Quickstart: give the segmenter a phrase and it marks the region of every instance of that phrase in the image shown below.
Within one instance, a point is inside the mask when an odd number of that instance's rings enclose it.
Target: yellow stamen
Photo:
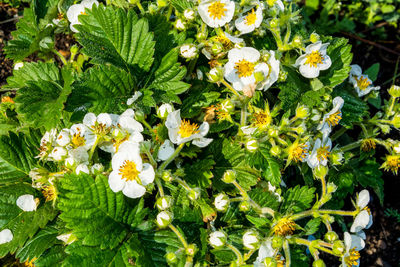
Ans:
[[[30,261],[28,257],[27,261],[24,262],[24,266],[29,267],[35,267],[34,262],[37,258],[35,257],[31,260]]]
[[[218,120],[222,120],[221,121],[225,120],[229,120],[231,117],[228,111],[227,111],[223,109],[221,104],[218,104],[216,108],[216,112]]]
[[[319,161],[326,160],[329,156],[330,152],[328,150],[329,147],[327,146],[321,146],[321,147],[317,149],[317,157]]]
[[[330,117],[326,118],[327,123],[332,127],[338,125],[340,120],[342,119],[341,115],[342,115],[340,110],[336,112],[328,116]]]
[[[348,267],[357,266],[358,266],[358,262],[357,262],[360,258],[360,253],[353,248],[349,252],[349,256],[345,257],[345,262]]]
[[[387,171],[391,171],[395,174],[397,175],[398,170],[400,167],[400,156],[398,155],[388,155],[386,156],[386,160],[383,164],[381,168],[383,168]]]
[[[225,4],[220,2],[221,1],[217,1],[213,3],[208,7],[208,12],[211,18],[216,19],[220,19],[225,15],[225,11],[227,11],[226,7],[225,9]]]
[[[357,85],[359,89],[363,91],[367,89],[371,84],[371,83],[368,79],[367,77],[360,76],[359,78],[355,77],[353,78],[357,81]]]
[[[1,103],[15,103],[12,98],[8,96],[5,96],[1,98]]]
[[[218,42],[219,42],[225,47],[229,47],[231,43],[230,39],[226,37],[226,35],[224,34],[222,34],[220,35],[216,38]]]
[[[257,17],[255,12],[253,8],[252,11],[247,15],[245,19],[246,19],[246,25],[250,26],[251,25],[255,24]]]
[[[86,15],[88,14],[84,11],[81,11],[80,14],[82,15]]]
[[[281,255],[279,255],[279,254],[275,256],[275,259],[277,263],[276,267],[284,267],[285,265],[285,259],[283,259]]]
[[[317,67],[317,64],[321,64],[324,62],[322,62],[324,58],[320,52],[318,51],[313,51],[313,52],[307,55],[306,56],[306,60],[305,64],[309,64],[311,68],[312,67]]]
[[[296,229],[296,223],[292,220],[288,218],[283,218],[279,220],[275,226],[273,226],[273,229],[272,229],[275,235],[284,236],[292,235]]]
[[[178,134],[183,138],[189,137],[194,134],[199,133],[198,129],[199,127],[198,125],[194,123],[190,123],[190,121],[186,120],[182,120],[179,129]]]
[[[119,170],[119,174],[121,175],[122,179],[126,179],[126,181],[132,181],[136,180],[138,183],[142,183],[141,182],[139,178],[139,172],[137,169],[136,165],[133,161],[127,160],[125,160]]]
[[[57,195],[56,188],[55,189],[54,185],[49,185],[51,186],[47,186],[43,187],[42,192],[42,193],[46,200],[46,202],[51,201],[55,199],[56,199]]]
[[[244,59],[243,59],[236,63],[234,68],[238,71],[236,71],[238,75],[240,78],[244,77],[248,77],[252,75],[254,71],[255,65],[255,64]]]
[[[75,133],[72,138],[71,142],[74,148],[80,147],[84,145],[85,145],[85,141],[84,137],[80,135],[80,132],[76,133]]]
[[[254,126],[260,129],[263,129],[270,125],[272,118],[269,112],[270,111],[258,111],[254,113],[253,116],[252,122]]]
[[[366,152],[370,151],[371,150],[376,148],[376,143],[374,139],[368,138],[370,139],[364,139],[361,144],[361,149]]]
[[[367,206],[362,209],[367,211],[369,215],[371,215],[371,211],[369,207]]]
[[[293,158],[295,162],[302,161],[304,161],[307,156],[308,152],[308,149],[306,144],[299,144],[292,148],[291,149],[290,154],[292,158]]]

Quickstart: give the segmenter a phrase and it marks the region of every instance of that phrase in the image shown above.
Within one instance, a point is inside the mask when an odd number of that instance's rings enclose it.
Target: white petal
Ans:
[[[19,196],[16,202],[17,206],[24,211],[28,212],[33,211],[35,211],[37,207],[36,204],[35,200],[33,195],[27,194],[25,195],[23,195]]]
[[[205,147],[210,144],[213,140],[214,139],[208,138],[197,138],[199,139],[194,139],[192,143],[193,144],[199,147]]]
[[[119,118],[119,123],[121,128],[128,131],[129,132],[137,131],[142,132],[144,129],[141,123],[140,123],[130,116],[122,116],[122,114]]]
[[[121,179],[121,176],[119,175],[117,170],[115,170],[110,173],[108,181],[110,187],[113,192],[117,192],[121,191],[124,187],[125,183],[125,180]]]
[[[7,243],[13,240],[13,236],[12,232],[8,229],[5,229],[0,232],[0,245],[3,244]]]
[[[125,196],[132,198],[138,198],[144,195],[146,191],[145,187],[141,185],[140,185],[135,181],[130,181],[125,183],[125,186],[122,191]]]
[[[363,229],[365,229],[369,222],[370,218],[368,211],[364,210],[363,210],[356,216],[352,225],[350,231],[354,233],[361,231]]]
[[[170,157],[174,152],[175,150],[173,145],[171,141],[169,140],[165,140],[165,142],[160,146],[157,157],[158,157],[159,160],[164,161]]]
[[[204,122],[200,125],[199,130],[199,134],[203,136],[204,136],[208,133],[209,129],[209,124],[206,122]]]
[[[84,116],[83,120],[83,124],[84,124],[89,127],[94,126],[97,119],[96,115],[93,113],[88,113]]]
[[[301,64],[299,70],[302,75],[307,78],[315,78],[319,76],[320,71],[318,67],[314,67],[309,65],[310,64],[303,64],[302,66]]]
[[[351,235],[347,232],[345,232],[344,235],[344,241],[347,253],[350,249],[352,249],[351,245],[352,241],[352,239]]]
[[[325,70],[329,69],[332,63],[331,58],[327,55],[325,55],[323,61],[323,63],[318,65],[319,69],[321,70]]]
[[[146,186],[147,185],[153,182],[155,177],[155,172],[152,166],[148,163],[144,163],[143,166],[143,168],[139,175],[139,177],[142,183],[142,185]]]
[[[321,49],[322,43],[323,42],[319,41],[318,42],[311,44],[306,47],[306,54],[309,54],[313,52],[314,51],[319,51]]]
[[[67,12],[67,17],[70,22],[76,22],[78,20],[78,16],[82,13],[80,12],[84,12],[84,6],[80,4],[76,4],[71,6],[70,7]]]
[[[180,110],[176,110],[168,114],[167,119],[165,123],[165,126],[169,129],[179,128],[179,127],[181,123]]]
[[[364,189],[359,194],[357,200],[357,206],[361,208],[359,209],[362,209],[367,206],[370,200],[370,195],[368,190]]]
[[[350,247],[351,249],[354,248],[358,251],[363,249],[365,246],[365,241],[360,237],[355,235],[351,235],[351,245]]]
[[[102,113],[98,115],[97,120],[98,123],[101,124],[105,125],[106,127],[110,127],[112,124],[112,116],[111,118],[110,114],[106,113]]]

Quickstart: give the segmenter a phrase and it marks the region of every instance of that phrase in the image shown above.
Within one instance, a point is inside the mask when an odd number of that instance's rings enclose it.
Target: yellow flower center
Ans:
[[[119,174],[121,175],[122,179],[124,179],[127,181],[132,181],[136,180],[138,183],[142,183],[141,182],[139,178],[139,172],[137,169],[136,165],[133,161],[127,160],[125,160],[119,170]]]
[[[240,78],[244,77],[248,77],[252,75],[254,71],[255,67],[255,64],[244,59],[243,59],[236,63],[235,62],[235,66],[236,72]]]
[[[15,103],[11,97],[9,96],[5,96],[1,98],[1,103]]]
[[[253,125],[258,128],[261,129],[265,128],[266,127],[271,123],[272,119],[270,113],[267,111],[259,111],[253,114]]]
[[[369,78],[361,76],[359,77],[354,77],[357,82],[357,87],[358,85],[359,89],[363,91],[367,89],[371,84],[371,82],[367,79]]]
[[[194,134],[199,133],[198,129],[199,127],[198,125],[194,123],[190,123],[190,121],[186,120],[182,120],[179,129],[178,133],[182,138],[186,138],[189,137]]]
[[[53,185],[49,185],[51,186],[46,186],[42,189],[42,193],[46,200],[46,202],[54,200],[56,197],[57,196],[56,189]]]
[[[283,218],[279,220],[275,226],[273,226],[273,231],[275,235],[284,236],[292,235],[296,229],[296,223],[292,220],[288,218]]]
[[[374,139],[368,138],[370,139],[364,139],[361,144],[361,149],[366,152],[370,151],[371,150],[376,148],[376,143]]]
[[[30,261],[28,257],[27,261],[24,262],[24,266],[29,267],[35,267],[34,262],[37,258],[35,256],[33,259],[32,257],[32,261],[31,259]]]
[[[229,112],[224,109],[223,109],[221,104],[218,104],[216,108],[216,113],[219,120],[229,120],[231,118]]]
[[[255,12],[253,8],[252,11],[247,15],[245,19],[246,19],[246,25],[250,26],[251,25],[255,24],[257,17]]]
[[[305,144],[298,144],[298,145],[293,148],[292,148],[291,152],[291,156],[294,160],[295,162],[302,161],[306,158],[308,152],[307,145]]]
[[[88,14],[84,11],[81,11],[80,14],[82,15],[86,15]]]
[[[74,148],[80,147],[84,145],[85,145],[85,140],[83,136],[81,136],[80,132],[76,133],[75,133],[72,138],[71,142]]]
[[[107,127],[106,125],[102,123],[97,123],[96,121],[95,125],[92,125],[91,128],[96,134],[104,136],[105,135],[109,133],[111,129],[111,127]]]
[[[213,3],[208,7],[208,12],[211,18],[215,20],[216,19],[220,19],[225,15],[225,11],[227,11],[226,7],[225,9],[225,4],[220,2],[221,1],[217,1]]]
[[[319,161],[326,160],[329,156],[330,152],[328,150],[329,147],[327,146],[321,146],[321,147],[317,149],[317,157]]]
[[[391,170],[393,173],[397,174],[398,170],[400,167],[400,156],[394,155],[389,155],[386,157],[386,161],[383,165],[384,169],[387,171],[387,170]]]
[[[348,267],[355,266],[359,265],[357,261],[360,259],[360,253],[353,248],[349,252],[349,256],[345,257],[345,262]]]
[[[220,35],[216,38],[218,42],[219,42],[225,47],[226,47],[230,46],[231,42],[229,38],[227,38],[225,34],[222,34]]]
[[[317,67],[317,64],[321,64],[324,62],[322,62],[324,58],[320,52],[318,51],[313,51],[313,52],[307,55],[306,56],[306,60],[305,64],[309,64],[311,68],[312,67]]]
[[[280,267],[284,267],[285,265],[285,261],[282,257],[282,256],[278,254],[278,255],[275,256],[275,261],[276,259],[277,265],[275,266]]]
[[[327,122],[331,127],[334,126],[338,125],[340,120],[342,119],[341,115],[341,111],[340,110],[330,115],[329,116],[326,120]]]

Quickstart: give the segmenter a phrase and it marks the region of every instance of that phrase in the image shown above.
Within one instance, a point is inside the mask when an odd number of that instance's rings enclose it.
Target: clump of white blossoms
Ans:
[[[208,138],[205,138],[209,130],[209,125],[207,122],[203,122],[200,126],[187,120],[181,118],[180,114],[180,110],[169,112],[165,125],[168,129],[168,133],[170,141],[175,144],[179,145],[191,141],[195,145],[199,147],[204,147],[211,143],[212,139]]]
[[[16,205],[21,209],[24,211],[28,212],[35,211],[37,207],[38,202],[35,200],[34,196],[29,194],[25,194],[18,197],[18,198],[16,201]]]
[[[256,8],[252,8],[251,11],[250,11],[245,14],[241,14],[238,19],[235,20],[235,25],[238,30],[243,34],[249,33],[253,31],[261,25],[263,18],[263,12],[262,8],[258,5]]]
[[[351,67],[349,78],[349,82],[353,85],[359,97],[360,97],[364,96],[368,94],[373,90],[380,90],[380,86],[373,86],[373,82],[372,81],[368,76],[368,75],[362,73],[362,70],[360,66],[355,64],[356,65],[350,65]]]
[[[327,54],[327,48],[329,45],[329,43],[323,43],[319,41],[317,43],[311,44],[306,47],[306,53],[298,58],[294,66],[299,67],[299,71],[304,77],[309,78],[314,78],[318,77],[321,71],[329,69],[332,63],[330,58]]]
[[[339,97],[335,97],[332,102],[333,106],[332,110],[325,114],[321,123],[318,127],[318,131],[319,130],[323,133],[323,137],[326,139],[331,132],[333,127],[338,125],[340,121],[342,118],[342,114],[341,110],[344,104],[344,102],[343,98]]]
[[[216,1],[202,1],[198,7],[198,11],[201,18],[209,27],[215,28],[223,26],[231,21],[233,17],[235,10],[235,2],[228,0],[218,0]]]
[[[123,194],[131,198],[138,198],[144,195],[146,191],[146,187],[145,186],[153,182],[155,177],[155,173],[153,167],[148,163],[143,163],[142,159],[140,155],[140,150],[138,144],[128,141],[121,144],[121,145],[117,153],[112,157],[112,171],[109,176],[109,184],[112,191],[117,192],[122,191]]]
[[[70,22],[70,27],[73,32],[78,32],[78,31],[74,26],[78,24],[82,24],[79,21],[79,15],[86,15],[85,8],[90,9],[95,5],[97,6],[99,5],[98,1],[94,0],[84,0],[79,4],[75,4],[71,6],[70,7],[67,12],[67,17]]]

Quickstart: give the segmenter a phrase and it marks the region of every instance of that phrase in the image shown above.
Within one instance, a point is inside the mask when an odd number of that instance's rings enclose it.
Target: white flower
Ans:
[[[75,4],[71,6],[70,7],[67,12],[67,17],[71,24],[70,25],[71,30],[75,32],[79,32],[78,31],[74,26],[74,25],[79,24],[81,24],[78,19],[79,15],[86,15],[85,10],[85,8],[91,9],[94,5],[98,6],[98,1],[94,0],[84,0],[79,4]]]
[[[140,150],[138,144],[128,141],[121,144],[121,145],[117,153],[112,157],[112,168],[113,170],[109,176],[109,184],[112,191],[117,192],[122,191],[125,196],[132,198],[138,198],[144,195],[146,191],[145,186],[153,182],[155,175],[153,167],[147,163],[142,163],[142,160],[140,156]]]
[[[52,129],[52,130],[46,132],[41,139],[40,146],[40,152],[38,156],[36,157],[42,158],[48,155],[49,151],[51,150],[53,145],[55,144],[57,135],[57,131],[56,129]]]
[[[25,194],[18,197],[18,198],[16,201],[16,205],[21,209],[26,212],[35,211],[37,207],[37,204],[33,195],[29,194]]]
[[[65,160],[68,160],[68,163],[72,163],[72,165],[79,163],[84,163],[88,161],[89,160],[89,156],[88,152],[85,147],[77,147],[79,148],[69,150],[68,153],[68,158]]]
[[[182,57],[188,59],[192,59],[196,57],[197,53],[197,49],[195,45],[191,44],[185,44],[180,47],[180,53]]]
[[[163,161],[167,160],[174,152],[175,151],[174,146],[170,140],[165,140],[163,144],[159,148],[157,156],[158,160]]]
[[[323,138],[326,138],[331,132],[333,127],[339,124],[340,120],[342,119],[342,115],[341,108],[343,107],[344,101],[340,96],[334,98],[332,102],[333,106],[332,110],[323,116],[323,119],[321,123],[318,127],[318,131],[319,129],[323,135]]]
[[[181,19],[177,19],[175,22],[175,28],[182,31],[185,30],[186,27],[185,26],[186,23],[182,20]]]
[[[351,68],[349,78],[350,83],[352,83],[359,97],[361,97],[368,94],[373,90],[380,90],[380,86],[373,86],[372,81],[373,80],[369,79],[368,75],[362,74],[362,70],[360,66],[355,64],[356,65],[351,65]]]
[[[165,119],[168,115],[170,113],[174,110],[174,108],[171,104],[165,103],[158,107],[157,110],[157,116],[162,119]]]
[[[258,63],[260,56],[259,51],[251,47],[239,48],[241,49],[235,48],[229,51],[228,56],[228,63],[224,67],[224,75],[227,80],[232,83],[235,90],[239,91],[243,91],[246,86],[249,86],[257,83],[258,81],[256,78],[255,74],[261,74],[262,77],[267,77],[269,72],[269,66],[265,63]]]
[[[243,236],[242,238],[244,247],[250,250],[254,250],[258,248],[260,240],[259,241],[259,236],[257,232],[253,230],[248,230]]]
[[[209,129],[209,124],[206,122],[204,122],[199,126],[186,120],[181,120],[180,114],[180,110],[169,113],[165,124],[168,129],[169,140],[170,139],[172,143],[179,145],[193,140],[193,144],[199,147],[204,147],[211,143],[212,139],[203,137],[208,133]]]
[[[69,129],[64,129],[62,130],[61,130],[57,137],[56,142],[58,145],[63,147],[70,143],[71,139],[70,138],[70,133]]]
[[[212,247],[216,248],[220,248],[225,245],[226,241],[227,241],[227,237],[225,233],[221,231],[213,231],[215,232],[211,232],[209,236],[209,242]]]
[[[358,194],[356,203],[357,207],[360,211],[356,216],[350,230],[353,233],[355,233],[359,236],[364,237],[365,233],[361,230],[370,228],[373,222],[373,218],[371,213],[368,207],[367,206],[370,200],[370,196],[369,191],[364,189]]]
[[[189,21],[193,20],[195,17],[195,12],[191,9],[186,9],[183,14],[185,18]]]
[[[280,61],[276,59],[275,55],[275,51],[270,50],[269,53],[270,56],[269,57],[268,61],[266,62],[269,68],[269,72],[264,81],[262,82],[260,90],[261,89],[268,90],[278,79],[279,78],[280,66]]]
[[[12,232],[8,229],[3,229],[0,233],[0,245],[3,244],[7,243],[13,240],[13,236]]]
[[[82,173],[90,174],[90,171],[87,164],[80,164],[76,167],[75,172],[78,175]]]
[[[275,251],[272,247],[272,243],[270,239],[268,239],[262,243],[258,251],[258,256],[254,264],[255,267],[264,267],[263,261],[264,263],[265,258],[269,257],[273,257],[275,255]]]
[[[24,65],[24,63],[22,62],[17,62],[19,63],[15,63],[14,68],[14,70],[17,70],[23,67]]]
[[[217,210],[222,212],[226,211],[229,206],[230,201],[228,196],[223,193],[221,193],[216,196],[214,201],[214,205]]]
[[[235,20],[235,25],[237,29],[242,33],[240,34],[245,34],[253,31],[260,26],[263,19],[262,8],[259,6],[257,6],[256,10],[252,9],[246,14],[241,14],[238,19]]]
[[[127,100],[127,105],[129,106],[131,105],[140,98],[143,94],[142,92],[138,91],[136,91],[132,97],[128,99]]]
[[[54,161],[62,161],[66,157],[68,152],[67,151],[65,148],[61,147],[55,147],[51,152],[49,155],[49,160]]]
[[[72,149],[76,149],[80,147],[84,147],[87,150],[91,149],[91,148],[94,144],[96,140],[96,135],[84,124],[75,124],[70,128],[71,148]]]
[[[172,219],[172,214],[170,212],[166,211],[161,211],[157,216],[156,220],[157,224],[160,228],[164,228],[168,226],[171,223]]]
[[[322,142],[319,138],[315,141],[313,149],[311,153],[307,159],[307,164],[308,164],[310,168],[315,168],[321,165],[326,166],[328,162],[328,158],[332,147],[332,143],[330,138],[324,139]]]
[[[330,57],[326,53],[327,48],[330,43],[326,43],[322,44],[319,40],[318,42],[311,44],[306,47],[306,54],[299,57],[296,61],[295,66],[299,68],[300,73],[307,78],[315,78],[319,76],[320,71],[326,70],[330,67],[332,63]]]
[[[198,7],[198,11],[200,16],[205,23],[210,27],[215,28],[223,26],[231,21],[233,17],[235,9],[235,2],[228,0],[219,0],[215,1],[209,0],[211,1],[202,1]]]
[[[108,133],[111,129],[111,127],[113,124],[113,114],[104,113],[100,113],[97,117],[94,113],[88,113],[84,116],[83,120],[83,124],[89,129],[98,135],[104,135]]]
[[[343,266],[351,267],[356,266],[360,266],[360,256],[359,251],[363,249],[365,247],[365,243],[363,239],[355,235],[351,235],[347,232],[345,232],[344,235],[344,241],[346,249],[345,253],[342,257],[342,262]]]

